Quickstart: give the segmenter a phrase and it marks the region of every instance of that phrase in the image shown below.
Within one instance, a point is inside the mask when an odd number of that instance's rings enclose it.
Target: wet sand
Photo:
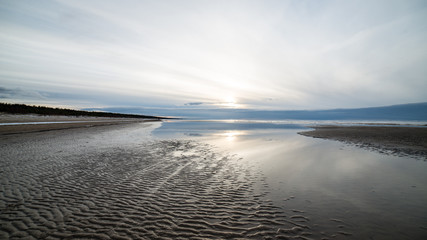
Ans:
[[[336,140],[347,143],[354,144],[360,147],[374,150],[382,153],[400,156],[411,156],[417,158],[427,159],[427,127],[408,127],[388,126],[384,127],[368,126],[319,126],[317,127],[312,127],[316,130],[312,131],[300,132],[299,134],[310,137]]]
[[[244,162],[255,165],[265,176],[269,192],[268,198],[290,218],[300,221],[311,228],[307,232],[313,235],[303,235],[307,239],[405,239],[409,240],[426,239],[427,233],[427,187],[426,162],[408,157],[394,156],[366,150],[350,144],[298,135],[298,131],[307,131],[307,128],[299,128],[273,129],[275,123],[262,129],[257,126],[243,130],[239,127],[227,125],[218,130],[216,122],[211,125],[205,122],[199,123],[190,121],[186,123],[179,122],[175,123],[164,122],[161,128],[157,128],[153,133],[166,139],[171,138],[193,139],[205,142],[242,157]]]
[[[156,140],[148,136],[157,123],[133,123],[88,128],[61,129],[3,135],[0,139],[0,239],[239,239],[257,239],[270,238],[279,239],[306,238],[312,234],[303,213],[288,215],[266,198],[268,193],[263,175],[246,164],[242,164],[237,156],[219,152],[211,145],[191,140]]]

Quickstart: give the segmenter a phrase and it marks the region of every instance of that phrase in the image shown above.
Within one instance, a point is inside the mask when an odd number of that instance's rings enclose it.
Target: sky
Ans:
[[[91,107],[198,108],[265,109],[320,109],[380,106],[427,101],[427,1],[405,0],[348,0],[344,1],[264,0],[178,0],[133,1],[82,0],[28,1],[0,0],[0,101],[4,102],[84,108]]]

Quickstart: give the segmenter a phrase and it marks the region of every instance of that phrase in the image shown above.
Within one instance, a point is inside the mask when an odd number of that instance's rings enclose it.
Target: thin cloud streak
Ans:
[[[20,88],[32,91],[67,92],[87,99],[87,104],[107,106],[112,96],[122,100],[117,105],[142,105],[147,107],[160,105],[183,106],[187,103],[217,103],[231,97],[235,98],[242,107],[272,109],[358,107],[427,101],[424,91],[427,87],[425,77],[427,73],[427,4],[423,1],[321,1],[179,1],[127,1],[118,3],[113,1],[58,1],[41,2],[7,1],[0,8],[0,86],[7,88]],[[90,96],[92,92],[99,97],[95,99]],[[88,95],[76,94],[83,92]]]

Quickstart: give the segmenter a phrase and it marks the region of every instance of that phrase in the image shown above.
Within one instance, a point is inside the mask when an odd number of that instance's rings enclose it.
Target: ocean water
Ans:
[[[308,126],[320,124],[362,125],[366,123],[354,121],[341,122],[325,121],[321,122],[309,121],[253,121],[237,120],[207,121],[167,121],[151,132],[154,137],[160,139],[187,139],[212,145],[219,151],[226,152],[237,156],[241,164],[251,166],[252,171],[260,172],[266,181],[258,187],[266,189],[267,197],[286,213],[289,218],[308,226],[314,235],[306,238],[321,239],[427,239],[427,162],[420,159],[387,155],[335,141],[311,138],[299,135],[298,132],[310,130]],[[425,123],[411,122],[381,122],[376,125],[398,124],[409,125],[421,125]]]

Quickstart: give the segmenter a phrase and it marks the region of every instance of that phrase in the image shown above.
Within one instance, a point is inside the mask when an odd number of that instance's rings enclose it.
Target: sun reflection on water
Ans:
[[[231,142],[237,139],[238,136],[240,136],[244,135],[244,131],[225,131],[227,132],[219,133],[218,136],[225,137],[226,140],[230,142]]]

